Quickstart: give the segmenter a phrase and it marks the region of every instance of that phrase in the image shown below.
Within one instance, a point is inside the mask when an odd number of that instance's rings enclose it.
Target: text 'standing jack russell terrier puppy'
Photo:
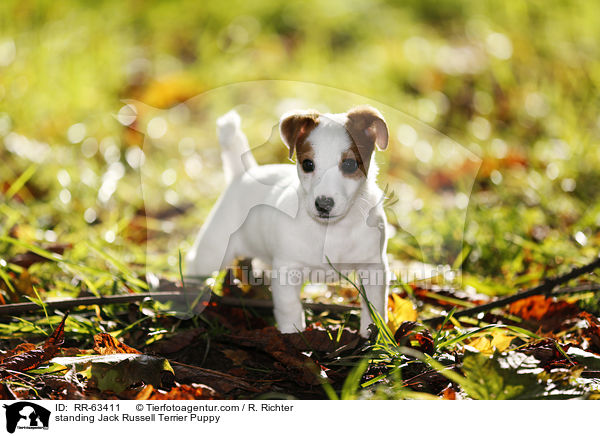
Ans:
[[[315,276],[314,271],[330,278],[336,274],[328,261],[338,270],[354,270],[362,278],[368,300],[385,320],[387,316],[387,301],[389,274],[386,252],[386,219],[383,207],[383,193],[376,184],[377,169],[373,153],[375,146],[382,150],[388,145],[388,128],[382,116],[374,107],[362,106],[341,114],[320,114],[315,111],[299,111],[285,114],[281,119],[279,128],[282,139],[289,149],[290,160],[296,153],[296,165],[284,164],[258,166],[249,149],[247,140],[240,127],[240,116],[232,110],[217,121],[217,128],[228,186],[211,212],[186,258],[187,275],[209,275],[228,266],[238,257],[260,259],[273,267],[271,283],[275,317],[279,330],[285,334],[305,329],[305,319],[300,297],[302,284]],[[367,305],[362,301],[360,335],[369,336],[368,327],[372,321]]]

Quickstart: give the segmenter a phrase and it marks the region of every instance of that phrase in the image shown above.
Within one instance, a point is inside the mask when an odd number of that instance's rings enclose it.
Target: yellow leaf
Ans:
[[[484,354],[493,354],[495,349],[501,352],[506,350],[510,345],[515,336],[507,335],[505,331],[498,329],[472,340],[468,345],[475,348]]]
[[[417,312],[412,304],[409,300],[401,298],[396,294],[391,294],[389,299],[388,310],[388,326],[392,332],[395,332],[400,325],[405,321],[417,321]]]

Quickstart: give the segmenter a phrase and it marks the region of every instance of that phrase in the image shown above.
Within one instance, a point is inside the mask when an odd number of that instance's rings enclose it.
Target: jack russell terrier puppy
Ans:
[[[335,270],[354,271],[362,280],[367,298],[383,319],[387,321],[387,307],[389,272],[386,251],[386,218],[383,207],[383,193],[376,184],[377,169],[373,153],[375,146],[384,151],[388,143],[388,128],[380,112],[370,106],[361,106],[341,114],[320,114],[315,111],[298,111],[285,114],[280,121],[279,129],[282,140],[289,149],[290,160],[296,153],[296,165],[284,164],[258,166],[251,153],[237,113],[233,110],[217,120],[217,130],[222,149],[222,158],[228,186],[211,212],[186,258],[187,276],[206,276],[231,265],[237,257],[257,258],[272,266],[271,284],[275,318],[281,333],[292,333],[305,329],[305,317],[300,298],[301,287],[305,281],[315,281],[314,272],[337,278]],[[362,300],[360,332],[365,337],[369,335],[368,327],[372,321],[366,302]]]

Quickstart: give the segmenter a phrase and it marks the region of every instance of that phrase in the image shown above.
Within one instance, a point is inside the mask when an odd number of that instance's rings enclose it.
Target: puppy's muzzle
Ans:
[[[325,217],[329,215],[334,206],[334,202],[333,198],[325,196],[318,196],[315,201],[315,206],[320,216],[324,216]]]

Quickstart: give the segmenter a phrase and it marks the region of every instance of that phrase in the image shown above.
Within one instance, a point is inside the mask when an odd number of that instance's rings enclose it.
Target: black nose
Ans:
[[[316,198],[315,202],[315,206],[318,212],[322,214],[329,214],[331,210],[332,210],[334,206],[334,202],[333,198],[324,196],[320,196]]]

